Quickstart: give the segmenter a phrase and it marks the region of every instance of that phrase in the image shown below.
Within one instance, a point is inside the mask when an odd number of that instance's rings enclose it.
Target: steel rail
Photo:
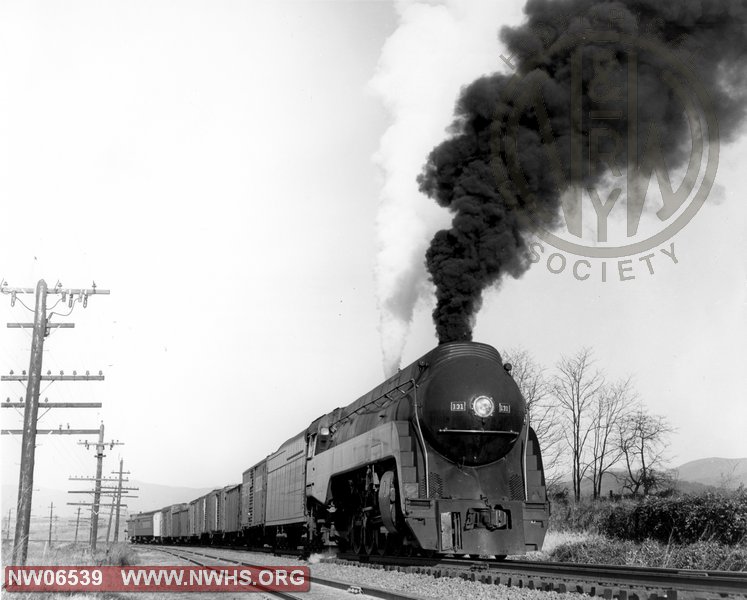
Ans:
[[[183,560],[198,566],[206,567],[215,566],[188,556],[184,555],[181,548],[176,552],[165,548],[155,547],[154,549],[176,557]],[[267,594],[288,600],[303,600],[302,597],[286,592],[265,589],[258,585],[257,590]],[[210,559],[221,560],[228,562],[233,562],[244,566],[257,567],[257,565],[252,565],[235,561],[228,560],[221,557],[212,557],[195,551],[190,553]]]
[[[487,558],[472,559],[441,557],[366,556],[341,553],[335,558],[323,558],[322,562],[345,565],[369,566],[440,577],[453,577],[479,582],[562,592],[581,592],[612,598],[659,598],[676,599],[681,591],[684,597],[702,598],[701,594],[747,597],[747,572],[723,571],[612,565],[600,565],[523,560],[518,559],[501,561]],[[389,600],[410,600],[409,597],[383,590],[364,588],[364,593]],[[347,590],[350,584],[312,577],[311,582]],[[261,550],[227,546],[217,547],[206,548],[261,553]],[[232,559],[212,557],[216,559],[252,566]],[[281,554],[296,556],[298,552]],[[203,554],[192,550],[185,550],[195,554]],[[185,548],[177,546],[180,551]]]
[[[329,579],[314,576],[310,576],[310,582],[319,585],[347,591],[355,587],[355,593],[367,595],[385,600],[414,600],[413,596],[409,596],[388,590]],[[187,552],[194,555],[209,559],[222,561],[234,564],[256,568],[265,568],[261,565],[252,564],[242,561],[222,556],[211,555],[191,550],[186,550],[181,547],[176,547],[177,553],[165,548],[155,547],[154,548],[175,556],[178,556],[178,553]],[[299,598],[283,592],[277,592],[262,590],[263,593],[282,595],[292,598]],[[197,564],[193,559],[185,556],[179,556],[181,558]],[[235,548],[232,550],[242,552],[241,548]],[[272,567],[272,565],[264,565],[268,567]]]
[[[565,587],[569,589],[592,586],[611,588],[623,587],[632,590],[640,588],[654,588],[664,591],[698,592],[747,596],[747,573],[741,572],[642,567],[636,566],[602,565],[515,560],[498,561],[489,559],[474,559],[368,556],[363,557],[341,553],[336,560],[358,564],[367,564],[412,568],[425,568],[427,572],[450,570],[461,571],[476,580],[476,575],[492,575],[494,580],[497,574],[525,578],[526,582],[534,581],[534,587],[543,582],[559,584],[565,582]]]

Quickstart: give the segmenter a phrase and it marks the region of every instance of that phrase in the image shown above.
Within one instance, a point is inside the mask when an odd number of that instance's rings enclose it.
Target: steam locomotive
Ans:
[[[242,483],[220,488],[190,502],[131,516],[127,531],[132,542],[165,543],[231,543],[312,551],[332,545],[360,554],[406,553],[503,556],[541,549],[550,515],[538,438],[528,423],[525,401],[498,352],[489,345],[471,342],[443,343],[348,406],[321,416],[273,453],[243,473]]]

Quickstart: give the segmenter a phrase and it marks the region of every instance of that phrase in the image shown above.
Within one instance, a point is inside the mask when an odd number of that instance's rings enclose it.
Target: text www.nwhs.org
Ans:
[[[8,566],[5,570],[4,590],[10,592],[59,592],[82,591],[148,591],[152,592],[175,591],[219,591],[223,592],[282,591],[308,592],[310,582],[309,568],[297,566],[287,567],[240,567],[226,566],[192,567],[171,566],[105,567],[62,567],[52,566],[18,567]]]

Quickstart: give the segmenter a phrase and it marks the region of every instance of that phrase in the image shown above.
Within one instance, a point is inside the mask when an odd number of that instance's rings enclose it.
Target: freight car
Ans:
[[[177,543],[183,540],[188,540],[188,512],[186,504],[176,504],[165,508],[160,511],[161,535],[160,541],[164,543]]]
[[[219,529],[224,543],[231,543],[235,541],[240,534],[241,530],[240,515],[241,517],[241,498],[242,484],[235,484],[237,485],[228,486],[221,490],[219,517]]]
[[[127,530],[129,539],[136,543],[144,543],[151,542],[158,539],[154,537],[153,517],[157,510],[144,513],[140,513],[129,518],[127,522]]]
[[[497,351],[488,345],[470,342],[453,342],[439,346],[351,404],[322,416],[281,445],[279,449],[243,473],[242,484],[217,490],[189,504],[190,541],[230,540],[249,545],[311,550],[334,544],[362,554],[397,552],[439,553],[504,556],[542,548],[549,515],[539,442],[527,419],[525,402]],[[239,504],[238,522],[220,513],[227,508],[229,492]]]

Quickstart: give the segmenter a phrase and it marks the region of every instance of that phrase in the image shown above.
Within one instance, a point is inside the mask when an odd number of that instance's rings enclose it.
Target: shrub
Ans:
[[[583,499],[578,502],[554,502],[551,507],[550,528],[557,531],[585,532],[590,531],[600,531],[602,522],[606,519],[613,505],[606,501],[598,500]]]
[[[747,493],[742,490],[732,494],[719,494],[709,493],[698,496],[687,495],[679,497],[648,497],[638,502],[626,501],[614,505],[600,519],[599,532],[618,539],[639,541],[651,539],[664,543],[689,544],[702,541],[712,541],[730,545],[738,544],[747,538]]]
[[[107,549],[105,556],[102,562],[109,565],[116,566],[128,566],[136,564],[135,554],[131,547],[127,544],[116,544]]]

